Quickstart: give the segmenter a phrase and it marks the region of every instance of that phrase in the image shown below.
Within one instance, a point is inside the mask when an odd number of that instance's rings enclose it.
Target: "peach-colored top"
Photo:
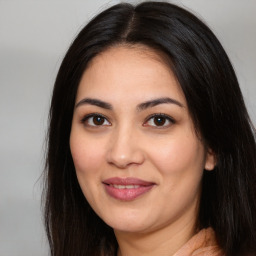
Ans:
[[[214,230],[211,228],[206,228],[208,229],[203,229],[200,231],[195,235],[183,246],[172,256],[225,256],[223,252],[218,245],[216,239]]]

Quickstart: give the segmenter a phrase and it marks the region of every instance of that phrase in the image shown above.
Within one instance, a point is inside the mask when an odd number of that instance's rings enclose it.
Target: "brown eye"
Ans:
[[[104,122],[105,120],[106,119],[100,116],[94,116],[92,121],[94,121],[92,122],[96,125],[102,125]]]
[[[168,116],[164,114],[155,114],[148,118],[144,126],[147,126],[157,128],[166,128],[170,126],[175,123],[174,119],[169,116]]]
[[[153,121],[156,126],[163,126],[165,124],[166,120],[166,118],[161,116],[157,116],[159,117],[155,117],[154,116]]]
[[[103,116],[95,114],[92,114],[87,116],[82,119],[82,123],[86,126],[96,127],[97,126],[109,126],[112,124]]]

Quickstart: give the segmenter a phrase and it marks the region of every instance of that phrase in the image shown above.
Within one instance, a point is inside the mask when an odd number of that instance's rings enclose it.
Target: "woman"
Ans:
[[[128,4],[118,4],[99,14],[81,31],[70,47],[62,63],[56,80],[51,103],[47,161],[46,166],[45,223],[52,255],[173,255],[178,256],[205,255],[256,255],[256,197],[256,157],[255,132],[248,116],[235,74],[226,53],[209,28],[188,11],[174,5],[162,2],[145,2],[135,6]]]

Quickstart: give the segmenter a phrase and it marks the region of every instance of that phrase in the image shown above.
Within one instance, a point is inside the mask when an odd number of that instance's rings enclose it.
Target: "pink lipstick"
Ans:
[[[136,199],[136,198],[152,189],[155,184],[156,183],[145,181],[140,179],[129,177],[125,178],[113,177],[114,178],[107,179],[103,181],[106,191],[110,196],[116,199],[124,201],[130,201]]]

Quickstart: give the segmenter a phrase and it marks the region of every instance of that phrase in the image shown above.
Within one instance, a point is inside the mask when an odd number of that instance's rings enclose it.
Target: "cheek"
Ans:
[[[184,211],[194,203],[198,202],[200,194],[200,186],[203,172],[204,158],[204,148],[200,141],[195,137],[190,137],[178,136],[174,139],[171,139],[163,144],[162,145],[161,150],[155,150],[150,153],[152,161],[160,174],[160,180],[162,195],[162,201],[159,200],[159,203],[166,204],[166,202],[172,202],[169,209],[168,213],[172,212],[175,209],[177,209],[177,213],[181,214],[181,211]]]
[[[204,163],[204,149],[200,141],[192,135],[190,136],[177,136],[168,140],[163,141],[161,147],[151,147],[150,155],[158,170],[167,175],[170,174],[170,175],[177,174],[181,175],[187,173],[187,172],[192,173],[196,172],[200,173],[203,169]]]
[[[71,152],[75,167],[77,172],[80,172],[84,174],[84,175],[97,172],[100,168],[99,167],[101,166],[104,154],[104,151],[102,145],[96,141],[92,141],[88,138],[76,135],[75,133],[71,133],[70,142],[70,146]]]
[[[96,204],[99,192],[98,186],[100,185],[100,179],[101,171],[103,170],[102,166],[103,154],[102,147],[88,138],[82,133],[71,132],[70,141],[70,147],[71,153],[76,171],[77,178],[84,195],[91,206],[97,205]]]

